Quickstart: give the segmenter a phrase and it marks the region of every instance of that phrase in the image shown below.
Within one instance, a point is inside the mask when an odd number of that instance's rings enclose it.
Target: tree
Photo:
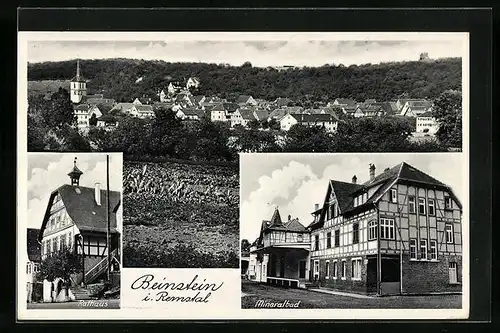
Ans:
[[[248,127],[251,129],[257,129],[261,126],[260,122],[256,119],[254,119],[248,122]]]
[[[462,147],[462,96],[461,92],[449,90],[443,93],[434,101],[433,114],[439,126],[439,128],[436,134],[437,139],[443,144],[449,147],[460,148]]]
[[[342,152],[386,152],[407,151],[409,142],[408,138],[413,131],[412,124],[412,120],[407,119],[407,117],[369,117],[364,118],[357,118],[347,119],[339,123],[337,132],[334,136],[333,145],[333,151]]]
[[[171,110],[160,108],[155,111],[155,116],[151,123],[151,135],[149,139],[148,151],[155,156],[168,156],[175,157],[180,156],[186,157],[190,155],[183,151],[179,151],[180,138],[184,136],[182,122]]]
[[[95,113],[92,113],[92,115],[89,120],[89,125],[92,126],[96,126],[97,124],[97,117]]]
[[[61,150],[65,151],[74,152],[88,152],[92,151],[90,144],[86,138],[81,135],[77,129],[66,124],[62,129],[57,132],[57,136],[62,138],[63,144]]]
[[[44,101],[43,105],[41,105],[41,115],[48,127],[54,129],[59,129],[66,125],[73,125],[75,121],[73,106],[71,102],[69,94],[67,90],[59,87],[59,90],[51,95],[50,101]]]
[[[248,240],[249,239],[242,239],[241,244],[241,250],[242,254],[244,252],[249,252],[251,244],[250,243]]]
[[[332,136],[326,131],[324,127],[318,126],[305,126],[297,124],[292,126],[286,134],[284,152],[327,152],[332,150]]]
[[[36,278],[41,281],[46,280],[52,283],[57,278],[61,278],[66,286],[70,286],[70,279],[72,275],[82,272],[83,268],[81,257],[67,249],[63,249],[58,252],[53,253],[52,255],[45,258],[41,263]]]
[[[272,118],[268,123],[268,127],[273,130],[279,130],[281,129],[280,124],[276,119]]]

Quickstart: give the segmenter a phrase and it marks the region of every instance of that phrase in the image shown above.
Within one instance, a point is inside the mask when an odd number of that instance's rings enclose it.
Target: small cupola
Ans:
[[[84,173],[80,170],[79,170],[76,164],[77,160],[77,157],[75,157],[74,160],[74,164],[73,168],[68,174],[69,178],[70,177],[72,187],[73,186],[79,186],[79,182],[80,176]]]

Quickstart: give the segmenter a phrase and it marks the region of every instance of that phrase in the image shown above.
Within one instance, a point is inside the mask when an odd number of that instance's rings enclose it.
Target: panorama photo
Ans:
[[[255,34],[223,34],[212,33],[175,35],[161,34],[135,38],[110,34],[72,38],[70,33],[57,38],[29,40],[27,47],[27,151],[123,152],[123,263],[124,267],[198,267],[239,268],[239,152],[462,152],[462,74],[463,38],[395,35],[377,39],[359,35]]]

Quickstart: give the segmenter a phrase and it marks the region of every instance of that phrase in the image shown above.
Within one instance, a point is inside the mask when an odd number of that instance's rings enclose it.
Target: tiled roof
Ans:
[[[344,98],[338,98],[335,100],[337,100],[339,104],[344,105],[351,106],[353,106],[357,103],[352,99]]]
[[[89,106],[91,105],[83,103],[85,104],[81,104],[74,106],[74,110],[83,111],[89,111],[87,110],[91,107]]]
[[[260,122],[261,121],[267,119],[269,116],[269,112],[264,110],[257,110],[256,109],[255,114]]]
[[[37,241],[40,231],[39,229],[29,228],[27,230],[27,252],[29,261],[36,262],[40,262],[41,260],[41,244]]]
[[[240,109],[240,113],[242,118],[249,121],[257,119],[254,116],[253,111],[248,109]]]
[[[222,105],[225,111],[229,113],[230,113],[234,112],[240,108],[240,106],[238,104],[234,103],[222,103]]]
[[[136,108],[138,112],[153,112],[153,106],[151,105],[135,105],[135,109]]]
[[[41,229],[43,231],[50,216],[50,204],[58,192],[66,210],[71,219],[80,231],[84,231],[107,232],[107,227],[106,214],[107,206],[106,202],[107,198],[107,191],[101,188],[101,206],[97,205],[95,201],[95,189],[87,187],[67,185],[61,186],[51,194]],[[114,191],[110,191],[110,207],[113,211],[121,202],[121,197],[120,192]],[[117,223],[115,214],[109,214],[111,231],[116,233]],[[39,233],[38,240],[41,240],[43,234]]]
[[[113,107],[111,111],[125,111],[129,110],[136,105],[132,103],[118,103]]]
[[[333,115],[329,114],[289,114],[292,116],[300,123],[307,123],[326,122],[330,122],[338,120]]]
[[[251,96],[247,95],[240,95],[236,101],[236,103],[246,103]]]
[[[204,115],[204,111],[199,109],[186,108],[181,111],[187,116],[197,116],[198,118],[202,118]]]
[[[426,112],[419,115],[418,117],[432,117],[434,116],[432,112],[428,111],[426,111]]]

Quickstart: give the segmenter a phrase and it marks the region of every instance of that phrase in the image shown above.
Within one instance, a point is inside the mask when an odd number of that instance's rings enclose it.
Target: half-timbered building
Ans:
[[[114,191],[109,191],[109,211],[108,213],[108,194],[106,190],[101,189],[100,184],[96,183],[95,188],[80,186],[79,181],[83,172],[77,167],[75,158],[74,166],[68,174],[70,178],[70,184],[62,185],[51,193],[43,219],[40,231],[38,235],[38,241],[41,245],[41,257],[42,261],[48,257],[60,251],[71,251],[82,257],[83,270],[71,278],[72,291],[68,297],[73,298],[80,286],[97,282],[101,279],[106,279],[108,268],[108,251],[110,251],[111,265],[111,270],[115,272],[115,278],[119,279],[118,273],[120,265],[120,235],[116,221],[121,219],[121,210],[119,209],[121,202],[120,192]],[[60,278],[53,282],[44,281],[44,302],[67,301],[68,294],[62,292],[53,284],[60,284]],[[109,220],[109,234],[110,242],[107,241],[108,233],[108,218]]]
[[[401,294],[461,291],[462,241],[461,204],[449,186],[403,162],[375,177],[375,165],[370,165],[370,180],[363,184],[357,184],[355,175],[351,184],[334,180],[330,181],[322,208],[313,212],[314,220],[309,226],[312,241],[310,254],[311,268],[311,279],[321,286],[366,293],[389,294]]]

